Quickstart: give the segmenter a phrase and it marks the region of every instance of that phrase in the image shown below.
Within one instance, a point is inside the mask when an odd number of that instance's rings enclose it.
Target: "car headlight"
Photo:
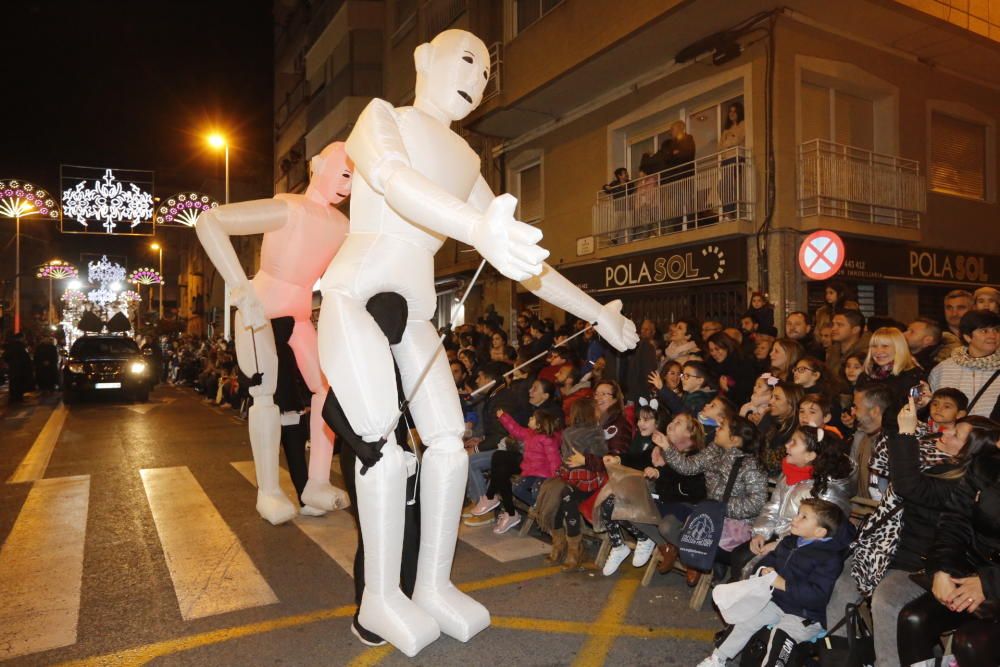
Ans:
[[[131,363],[129,367],[130,372],[137,375],[144,373],[147,367],[145,362],[137,361]]]
[[[68,370],[73,373],[80,374],[84,373],[84,363],[79,363],[73,362],[67,364]]]

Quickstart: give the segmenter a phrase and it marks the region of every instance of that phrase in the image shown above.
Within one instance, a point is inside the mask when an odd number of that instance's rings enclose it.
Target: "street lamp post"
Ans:
[[[22,201],[18,207],[15,215],[16,225],[15,241],[16,249],[15,280],[14,328],[14,333],[20,333],[21,329],[21,321],[20,317],[21,307],[21,275],[20,260],[21,256],[20,249],[20,220],[22,216],[30,215],[34,211],[34,206],[28,202]]]
[[[163,247],[159,243],[153,242],[150,247],[152,249],[158,251],[159,259],[159,270],[160,280],[158,290],[158,319],[162,322],[164,315],[163,286]]]
[[[224,136],[218,133],[214,133],[208,136],[209,144],[216,149],[220,148],[224,148],[224,173],[225,191],[224,204],[228,205],[230,201],[229,158],[229,146],[228,139]],[[224,331],[224,337],[226,341],[231,340],[231,330],[230,317],[231,303],[228,285],[224,283],[224,319],[223,323]]]

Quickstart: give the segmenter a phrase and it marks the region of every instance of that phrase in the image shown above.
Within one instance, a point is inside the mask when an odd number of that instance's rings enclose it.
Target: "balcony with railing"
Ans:
[[[832,217],[864,224],[854,226],[851,231],[883,236],[891,227],[901,231],[900,238],[919,236],[920,220],[926,209],[925,182],[918,161],[907,159],[823,140],[817,139],[800,144],[798,151],[798,214],[805,228],[827,226]]]
[[[297,111],[305,106],[309,101],[308,81],[303,76],[286,95],[284,99],[275,111],[274,118],[275,127],[276,131],[280,133],[287,123],[293,118]]]
[[[599,192],[592,210],[593,233],[599,249],[703,228],[729,221],[753,221],[755,205],[752,151],[745,147],[733,147],[657,173],[644,176]]]

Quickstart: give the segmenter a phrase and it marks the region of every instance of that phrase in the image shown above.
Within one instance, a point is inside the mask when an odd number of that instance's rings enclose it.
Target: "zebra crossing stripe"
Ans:
[[[53,411],[30,449],[6,483],[15,484],[39,480],[43,478],[56,443],[61,433],[68,414],[68,408],[60,402]]]
[[[34,483],[7,539],[0,550],[0,660],[7,659],[74,644],[77,639],[85,538],[89,500],[90,476],[84,475],[40,480]]]
[[[202,488],[186,466],[140,470],[141,476],[174,587],[182,618],[189,620],[279,602],[276,596]]]

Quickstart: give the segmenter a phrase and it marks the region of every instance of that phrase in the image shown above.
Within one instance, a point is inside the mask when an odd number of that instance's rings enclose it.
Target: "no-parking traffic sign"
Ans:
[[[830,278],[838,272],[844,262],[845,252],[843,240],[833,231],[820,230],[811,234],[801,244],[799,252],[799,265],[804,274],[809,278],[815,280],[824,280]]]

